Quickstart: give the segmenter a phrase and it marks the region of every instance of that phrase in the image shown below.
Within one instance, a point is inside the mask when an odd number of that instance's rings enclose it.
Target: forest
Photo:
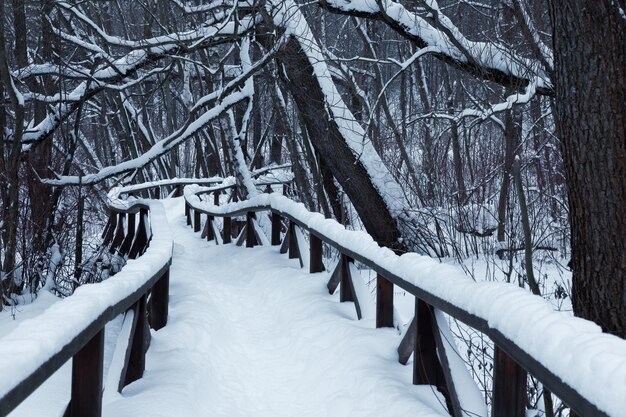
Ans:
[[[626,339],[626,0],[319,0],[308,2],[293,0],[5,0],[0,6],[0,128],[3,136],[0,142],[0,309],[13,314],[47,290],[64,299],[81,285],[102,280],[102,231],[107,221],[106,202],[110,187],[178,178],[234,177],[242,200],[248,197],[250,176],[276,169],[293,173],[289,195],[308,209],[370,234],[377,243],[398,253],[415,252],[461,267],[473,280],[512,282],[549,301],[557,309],[595,322],[606,332]],[[566,415],[568,408],[530,383],[528,402],[549,416]],[[485,347],[466,358],[486,392]],[[456,335],[478,350],[483,343],[460,327]]]

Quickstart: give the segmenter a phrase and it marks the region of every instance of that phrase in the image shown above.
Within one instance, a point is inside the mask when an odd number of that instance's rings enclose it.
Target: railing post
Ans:
[[[136,226],[136,219],[137,213],[129,213],[127,217],[127,225],[126,234],[119,251],[121,255],[125,256],[129,254],[135,236]]]
[[[155,199],[160,199],[161,197],[161,191],[160,187],[156,186],[158,187],[154,188],[154,194],[153,192],[154,198]]]
[[[271,221],[272,225],[271,238],[271,245],[275,246],[281,244],[281,238],[280,234],[281,226],[281,217],[280,215],[276,213],[272,213]]]
[[[72,362],[72,373],[71,400],[69,406],[69,417],[101,417],[102,413],[103,369],[104,341],[104,329],[101,329],[79,352],[74,355]]]
[[[437,369],[438,361],[435,340],[432,331],[433,327],[431,323],[433,313],[429,305],[416,297],[415,300],[415,313],[416,333],[413,366],[413,384],[418,385],[437,385]]]
[[[194,222],[193,226],[194,228],[194,232],[199,232],[201,228],[201,214],[199,210],[194,209]]]
[[[190,206],[185,200],[185,210],[186,222],[187,226],[190,226],[191,224],[191,219]]]
[[[135,259],[140,256],[144,253],[148,243],[148,237],[146,228],[147,226],[148,214],[148,210],[144,208],[141,208],[139,214],[139,221],[134,241],[129,251],[128,255],[130,259]]]
[[[294,259],[299,258],[299,251],[296,233],[295,222],[289,220],[289,238],[288,259]]]
[[[237,186],[234,186],[233,189],[231,196],[231,201],[234,202],[238,202],[239,200],[238,195],[238,191]]]
[[[310,273],[324,272],[325,268],[323,262],[323,243],[321,239],[312,233],[309,234],[310,246]]]
[[[213,226],[214,217],[210,215],[207,215],[207,241],[210,241],[215,239],[214,231]]]
[[[254,216],[254,212],[247,212],[246,215],[246,247],[251,248],[255,247],[256,241],[255,232],[253,220]]]
[[[340,298],[340,302],[355,301],[355,296],[352,291],[352,287],[351,276],[349,266],[350,259],[347,255],[341,254],[340,262],[341,272]]]
[[[141,378],[145,369],[145,354],[148,348],[149,336],[149,329],[147,329],[147,295],[143,295],[135,304],[134,309],[135,313],[134,318],[134,330],[131,336],[131,348],[124,383],[125,386]]]
[[[154,285],[151,290],[150,313],[149,317],[150,321],[150,325],[154,330],[158,330],[162,328],[167,324],[168,316],[169,288],[169,267],[158,281]]]
[[[125,236],[125,231],[124,226],[126,214],[124,213],[118,213],[118,218],[114,238],[109,251],[113,255],[124,240]]]
[[[219,206],[219,201],[220,193],[219,191],[215,191],[213,194],[214,200],[214,204],[215,206]]]
[[[226,244],[231,243],[232,240],[231,237],[232,226],[231,221],[231,217],[224,217],[223,220],[223,243]]]
[[[377,286],[376,295],[377,299],[376,306],[376,328],[387,327],[393,327],[393,310],[394,306],[393,299],[393,293],[394,287],[393,283],[389,281],[379,274],[377,274]]]
[[[511,417],[525,417],[526,399],[527,372],[522,368],[511,358],[496,345],[494,348],[494,370],[492,410],[492,417],[498,417],[502,416]]]

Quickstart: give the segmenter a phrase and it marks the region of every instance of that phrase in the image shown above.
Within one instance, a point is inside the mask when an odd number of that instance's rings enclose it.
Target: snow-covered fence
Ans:
[[[71,399],[65,415],[99,417],[102,409],[104,329],[106,324],[121,314],[125,314],[124,326],[128,328],[127,339],[119,341],[113,361],[117,364],[115,387],[120,391],[126,385],[142,376],[150,333],[148,327],[158,330],[167,324],[169,288],[169,268],[171,263],[173,243],[163,206],[157,201],[135,199],[121,200],[120,195],[137,191],[137,187],[114,188],[109,194],[109,221],[103,234],[104,242],[112,252],[129,261],[115,276],[100,283],[84,285],[77,289],[73,295],[56,303],[39,316],[24,322],[12,332],[0,339],[0,416],[5,416],[31,394],[64,364],[72,358],[72,376]]]
[[[347,230],[338,222],[308,211],[303,205],[277,193],[258,195],[246,201],[230,202],[222,206],[202,200],[198,194],[221,190],[228,184],[212,189],[191,185],[184,188],[187,221],[198,232],[201,228],[201,216],[206,214],[205,235],[209,240],[220,236],[213,224],[215,217],[223,217],[223,244],[231,241],[231,217],[246,216],[245,225],[238,235],[237,242],[253,248],[261,240],[254,221],[257,212],[271,212],[271,245],[281,245],[282,230],[286,230],[280,253],[289,253],[289,258],[305,258],[307,254],[301,251],[296,232],[298,227],[309,233],[308,263],[311,273],[323,271],[322,252],[323,242],[340,251],[341,258],[327,286],[332,293],[341,282],[341,301],[354,300],[358,313],[359,306],[350,272],[352,260],[359,261],[377,273],[376,327],[393,326],[393,284],[415,296],[415,318],[399,349],[400,361],[406,363],[410,354],[414,354],[413,369],[413,383],[436,385],[446,398],[451,413],[454,417],[486,415],[485,406],[472,381],[455,351],[443,312],[482,332],[491,338],[495,345],[492,415],[496,417],[525,417],[527,372],[533,375],[580,416],[626,416],[626,340],[602,332],[596,324],[553,309],[546,301],[513,284],[490,282],[474,282],[459,269],[413,252],[399,256],[390,250],[377,245],[366,232]]]

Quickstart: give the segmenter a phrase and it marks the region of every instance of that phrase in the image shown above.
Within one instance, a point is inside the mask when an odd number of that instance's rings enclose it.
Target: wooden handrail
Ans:
[[[132,234],[133,239],[128,239],[122,255],[141,255],[150,268],[137,268],[135,263],[121,270],[119,274],[101,283],[81,286],[73,296],[55,303],[45,314],[29,320],[32,325],[26,329],[46,328],[47,315],[62,320],[65,326],[59,333],[47,334],[45,339],[37,339],[37,334],[27,334],[23,326],[0,339],[0,350],[30,337],[39,349],[25,350],[17,357],[0,359],[0,375],[7,376],[0,381],[0,416],[6,416],[69,360],[73,358],[72,375],[72,398],[64,416],[86,416],[97,417],[101,415],[103,380],[103,332],[106,324],[127,311],[134,309],[136,320],[147,319],[147,307],[151,310],[150,325],[157,330],[166,325],[168,311],[167,307],[170,265],[173,245],[166,222],[159,220],[150,224],[153,235],[149,238],[142,229],[148,216],[153,216],[156,211],[165,220],[162,206],[146,200],[120,201],[118,195],[134,191],[127,188],[116,188],[109,193],[108,209],[110,220],[103,234],[104,244],[115,243],[114,236],[120,236],[124,240]],[[143,372],[143,346],[137,346],[144,338],[132,331],[128,349],[135,351],[135,356],[130,355],[128,362],[124,367],[122,387]],[[130,234],[121,219],[128,217],[132,226],[135,216],[139,216],[136,235],[134,229]],[[152,293],[150,307],[145,303],[148,293]],[[144,331],[142,325],[136,325],[137,331]],[[85,311],[75,311],[77,305]],[[84,318],[83,314],[94,319]]]
[[[296,225],[310,234],[311,251],[319,251],[319,240],[337,249],[343,258],[355,260],[372,269],[383,282],[385,308],[379,308],[380,322],[389,323],[390,305],[389,288],[384,285],[385,281],[396,285],[425,303],[427,310],[433,308],[442,311],[490,337],[500,353],[496,365],[496,382],[505,388],[494,391],[501,398],[494,398],[493,405],[503,411],[494,410],[493,416],[521,416],[521,411],[511,411],[511,404],[517,400],[521,393],[525,394],[525,378],[520,372],[528,371],[581,416],[608,416],[612,405],[595,396],[588,387],[595,385],[603,386],[604,381],[594,380],[591,375],[589,383],[576,386],[577,378],[572,377],[565,363],[543,363],[532,353],[542,346],[564,342],[563,338],[572,334],[555,335],[548,332],[540,333],[515,341],[514,331],[508,328],[503,318],[489,312],[484,306],[491,302],[498,302],[498,297],[507,297],[513,301],[513,305],[503,305],[499,314],[508,313],[515,315],[519,306],[532,305],[539,312],[554,322],[562,323],[565,330],[576,329],[583,338],[590,336],[604,339],[611,353],[620,352],[626,360],[626,340],[605,334],[593,323],[577,318],[559,315],[545,300],[519,288],[503,283],[476,283],[451,266],[440,264],[435,260],[415,254],[397,255],[388,249],[379,247],[366,233],[346,230],[342,225],[317,213],[308,212],[304,206],[276,193],[256,196],[249,200],[218,206],[203,201],[196,195],[203,190],[194,185],[185,187],[184,193],[187,209],[212,217],[230,218],[265,211],[270,212],[272,220],[272,244],[277,244],[278,222],[282,219],[288,220],[290,225]],[[484,295],[483,299],[470,300],[465,297],[460,303],[458,293],[447,296],[445,286],[458,286]],[[287,242],[294,233],[289,229],[280,253],[291,252],[293,243]],[[580,357],[580,363],[572,359],[572,365],[583,366],[584,356],[576,351]],[[568,346],[574,349],[577,340],[567,340]],[[533,336],[538,337],[543,343],[532,342]],[[453,415],[461,415],[461,410],[451,410]],[[438,275],[428,280],[425,275]],[[528,317],[529,322],[535,317]]]

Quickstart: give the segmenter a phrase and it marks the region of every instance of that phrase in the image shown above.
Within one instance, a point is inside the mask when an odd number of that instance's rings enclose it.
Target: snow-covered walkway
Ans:
[[[398,364],[395,350],[400,339],[396,331],[389,329],[375,329],[371,321],[356,321],[352,303],[339,303],[337,297],[328,295],[325,286],[329,273],[311,275],[299,268],[298,262],[279,255],[276,247],[260,247],[249,249],[232,245],[216,246],[201,239],[184,225],[182,205],[174,201],[169,208],[171,227],[175,238],[174,261],[171,269],[170,314],[168,325],[153,336],[146,360],[146,371],[143,378],[125,388],[123,394],[105,398],[104,414],[111,417],[132,416],[225,416],[439,416],[447,414],[429,386],[412,386],[411,369]]]

